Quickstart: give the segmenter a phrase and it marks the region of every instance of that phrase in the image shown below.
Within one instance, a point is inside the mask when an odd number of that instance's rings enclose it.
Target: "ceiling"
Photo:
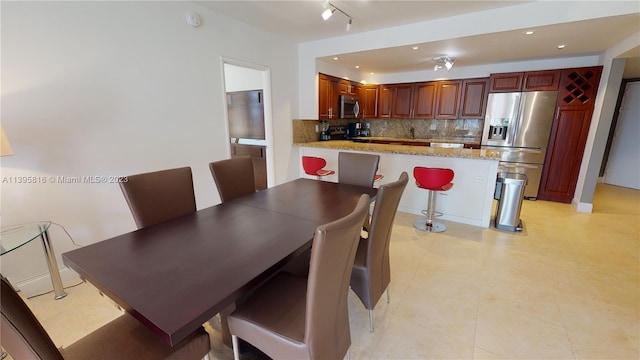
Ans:
[[[435,63],[432,58],[445,55],[455,58],[455,66],[473,66],[498,63],[579,56],[597,55],[640,30],[640,13],[538,27],[533,35],[523,35],[525,29],[480,35],[419,44],[417,50],[407,47],[389,48],[345,54],[335,54],[318,60],[331,62],[336,55],[341,65],[347,67],[358,66],[361,71],[380,73],[394,73],[432,69]],[[324,0],[294,1],[199,1],[200,5],[254,26],[290,39],[296,43],[324,39],[419,22],[518,5],[532,1],[381,1],[363,0],[355,1],[330,1],[354,19],[350,31],[346,32],[347,17],[337,11],[327,22],[323,21],[320,15],[324,9]],[[627,58],[624,78],[640,77],[640,47],[621,56]],[[559,50],[558,44],[567,44],[566,48]]]

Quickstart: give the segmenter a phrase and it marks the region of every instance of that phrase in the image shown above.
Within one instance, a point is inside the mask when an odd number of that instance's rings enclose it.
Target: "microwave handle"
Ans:
[[[359,109],[359,105],[358,101],[356,101],[353,109],[354,114],[355,118],[358,118],[360,107]]]

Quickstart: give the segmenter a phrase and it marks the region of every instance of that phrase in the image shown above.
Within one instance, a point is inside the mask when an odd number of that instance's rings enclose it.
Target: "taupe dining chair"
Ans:
[[[121,189],[134,218],[135,223],[139,229],[151,225],[196,212],[196,206],[191,167],[178,168],[126,176],[127,181],[119,183]]]
[[[230,201],[240,197],[254,193],[256,189],[254,174],[253,162],[251,156],[243,156],[210,163],[209,166],[222,202]]]
[[[107,359],[155,360],[164,359],[182,360],[187,359],[209,359],[208,354],[210,350],[210,342],[208,333],[201,327],[195,332],[177,344],[172,346],[160,340],[155,334],[129,315],[125,314],[110,322],[65,348],[57,348],[43,327],[28,306],[7,280],[2,275],[0,293],[1,298],[0,307],[1,345],[13,359],[32,359],[53,360],[72,359],[83,360],[90,359],[94,360]]]
[[[390,301],[389,292],[390,275],[389,246],[393,224],[401,196],[408,182],[408,176],[407,172],[402,172],[398,180],[394,182],[382,185],[378,189],[368,234],[368,238],[360,240],[357,251],[350,282],[351,288],[369,311],[370,325],[370,332],[374,331],[373,318],[373,309],[386,288],[388,302]]]
[[[373,187],[374,182],[378,168],[380,157],[379,155],[361,153],[339,152],[338,167],[338,183],[362,186]]]
[[[348,351],[351,343],[347,302],[348,287],[362,222],[369,206],[370,197],[363,193],[352,213],[340,219],[318,227],[315,232],[312,246],[310,268],[308,278],[300,277],[282,271],[259,288],[229,316],[229,326],[232,337],[235,360],[239,359],[238,338],[246,340],[272,358],[277,359],[342,359]]]

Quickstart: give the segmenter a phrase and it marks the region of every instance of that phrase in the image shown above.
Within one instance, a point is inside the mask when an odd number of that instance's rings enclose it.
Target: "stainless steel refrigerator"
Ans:
[[[500,152],[499,172],[525,174],[527,178],[524,195],[526,199],[535,200],[537,196],[549,138],[555,112],[557,96],[557,91],[538,91],[534,92],[489,93],[482,140],[482,149]]]

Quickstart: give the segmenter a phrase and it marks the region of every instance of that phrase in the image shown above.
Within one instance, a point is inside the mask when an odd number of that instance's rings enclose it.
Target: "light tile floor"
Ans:
[[[515,233],[447,222],[448,231],[438,234],[424,233],[411,227],[417,216],[404,213],[397,214],[390,248],[392,267],[391,303],[387,304],[383,295],[375,310],[375,332],[369,333],[367,312],[352,292],[349,300],[352,340],[351,359],[640,359],[640,191],[599,184],[595,195],[593,214],[577,213],[571,205],[542,201],[525,201],[522,209],[523,233]],[[66,289],[69,294],[64,300],[54,301],[51,294],[29,299],[29,303],[57,345],[65,346],[120,314],[118,309],[88,283]],[[213,338],[211,357],[215,359],[233,359],[232,351],[223,345],[213,323],[205,325]]]

